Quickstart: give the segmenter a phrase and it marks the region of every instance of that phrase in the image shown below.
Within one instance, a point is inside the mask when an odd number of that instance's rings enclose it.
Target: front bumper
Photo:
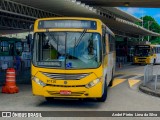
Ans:
[[[136,63],[139,64],[137,63],[149,64],[151,63],[151,59],[149,58],[134,58],[134,63]]]
[[[100,82],[94,86],[90,88],[88,88],[81,86],[83,87],[79,86],[81,87],[76,87],[58,86],[48,85],[44,87],[43,87],[39,85],[34,81],[32,81],[32,89],[33,95],[35,95],[47,97],[58,97],[73,98],[98,98],[102,96],[102,82]],[[60,91],[63,90],[71,91],[71,94],[69,95],[64,95],[60,94]]]

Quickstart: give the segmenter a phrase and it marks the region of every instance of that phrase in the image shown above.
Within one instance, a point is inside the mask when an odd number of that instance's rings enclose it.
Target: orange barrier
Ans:
[[[16,86],[16,82],[15,77],[16,77],[15,73],[15,69],[13,68],[8,68],[6,72],[6,79],[5,84],[2,88],[2,93],[10,93],[10,94],[14,93],[18,93],[19,91],[18,87]]]

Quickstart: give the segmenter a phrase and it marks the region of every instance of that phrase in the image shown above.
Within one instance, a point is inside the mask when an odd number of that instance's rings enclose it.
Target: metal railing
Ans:
[[[143,84],[145,87],[147,83],[153,80],[154,75],[153,74],[153,65],[146,65],[144,69],[144,79]]]
[[[143,85],[149,88],[154,91],[158,90],[159,88],[160,90],[160,80],[159,75],[160,77],[160,70],[159,72],[160,67],[159,66],[155,66],[153,70],[153,65],[146,65],[144,69],[144,78]],[[153,75],[153,71],[154,69],[154,73]]]
[[[160,80],[159,78],[160,72],[159,70],[160,68],[158,67],[155,69],[156,71],[154,83],[154,88],[155,92],[157,89],[158,83],[159,85],[158,81],[159,82],[158,80]]]

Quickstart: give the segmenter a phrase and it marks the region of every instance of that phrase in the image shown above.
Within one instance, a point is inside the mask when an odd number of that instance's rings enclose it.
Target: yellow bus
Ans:
[[[136,45],[135,49],[134,60],[133,60],[135,64],[155,64],[156,58],[155,53],[154,55],[154,50],[152,45]]]
[[[33,54],[31,71],[32,77],[32,87],[33,95],[44,96],[48,102],[54,98],[64,97],[62,98],[95,98],[99,101],[104,102],[107,97],[107,88],[109,84],[112,84],[112,79],[114,74],[115,64],[115,44],[114,35],[112,31],[104,24],[100,20],[91,18],[65,17],[59,17],[57,18],[49,18],[39,19],[35,21],[34,27],[34,31]]]

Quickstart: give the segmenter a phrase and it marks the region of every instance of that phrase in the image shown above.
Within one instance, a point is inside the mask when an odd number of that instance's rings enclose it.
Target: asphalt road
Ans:
[[[6,94],[0,93],[0,111],[160,111],[160,98],[151,96],[143,93],[138,90],[138,85],[140,84],[135,84],[132,88],[129,86],[128,79],[131,79],[125,76],[130,75],[132,78],[131,74],[136,75],[143,75],[143,72],[144,66],[127,66],[121,69],[117,69],[117,73],[115,74],[124,74],[119,78],[123,78],[124,75],[125,81],[113,87],[108,89],[108,96],[107,101],[103,103],[99,102],[97,102],[94,100],[82,100],[84,101],[74,100],[58,99],[53,101],[52,103],[46,102],[44,98],[39,96],[33,96],[32,93],[31,89],[31,85],[18,85],[20,92],[16,94]],[[124,120],[129,118],[127,118],[119,118],[121,119],[115,118],[107,118],[107,120],[113,119]],[[139,120],[140,119],[148,119],[146,118],[130,118],[131,119],[135,120],[135,119]],[[67,120],[71,118],[63,118],[63,119]],[[83,118],[75,118],[78,119],[85,119]],[[160,66],[154,66],[156,68]],[[90,118],[84,118],[87,119],[92,119]],[[105,119],[103,118],[97,118],[100,119]],[[50,119],[54,119],[52,118],[47,118]],[[158,120],[158,118],[154,118],[156,119]],[[114,79],[118,79],[118,76],[117,78]],[[147,118],[150,119],[152,118]]]

